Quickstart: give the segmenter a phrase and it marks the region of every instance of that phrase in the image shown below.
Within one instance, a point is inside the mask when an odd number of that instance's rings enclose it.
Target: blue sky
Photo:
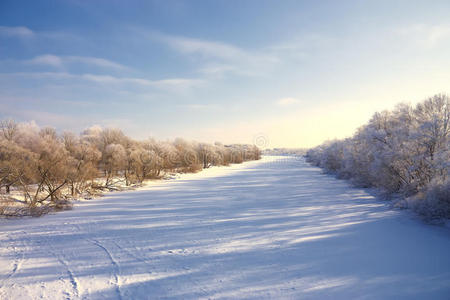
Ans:
[[[119,127],[129,135],[139,139],[150,137],[169,139],[180,136],[201,141],[212,141],[251,143],[259,136],[264,136],[268,147],[296,147],[313,146],[325,140],[349,136],[377,110],[389,109],[402,100],[414,103],[434,94],[448,92],[450,77],[450,1],[141,1],[16,1],[1,0],[0,5],[0,118],[12,118],[18,121],[34,121],[39,125],[78,132],[92,125]]]

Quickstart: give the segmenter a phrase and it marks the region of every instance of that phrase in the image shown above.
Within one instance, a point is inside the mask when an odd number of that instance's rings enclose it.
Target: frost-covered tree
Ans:
[[[34,209],[41,207],[56,207],[68,199],[84,194],[96,193],[96,190],[115,189],[123,182],[127,185],[143,182],[148,179],[160,178],[169,173],[178,172],[195,172],[207,167],[240,162],[253,159],[259,159],[259,149],[248,145],[237,145],[227,146],[219,143],[213,144],[190,142],[179,138],[172,142],[149,139],[145,141],[137,141],[128,137],[119,129],[92,126],[78,135],[66,131],[61,135],[54,129],[49,127],[41,128],[34,122],[24,123],[16,123],[11,120],[0,121],[0,193],[8,194],[13,189],[23,193],[25,201]],[[234,157],[234,152],[240,154]]]
[[[3,188],[8,195],[12,186],[22,186],[30,184],[32,181],[32,174],[31,167],[37,157],[32,152],[18,145],[13,140],[0,139],[0,193]]]
[[[431,215],[445,215],[450,216],[450,200],[447,196],[450,192],[449,176],[450,168],[450,98],[445,95],[436,95],[412,107],[407,104],[400,104],[394,110],[375,113],[367,124],[358,129],[354,136],[345,140],[328,142],[308,151],[307,156],[308,160],[318,166],[341,177],[350,179],[360,186],[371,187],[376,187],[388,194],[399,193],[417,201],[423,200],[419,206],[424,214],[434,211]]]
[[[33,151],[37,158],[31,162],[32,179],[36,186],[34,191],[29,190],[26,184],[22,186],[26,196],[26,200],[33,206],[39,203],[42,203],[48,200],[52,203],[54,203],[61,198],[61,191],[63,187],[67,185],[68,181],[67,177],[69,170],[69,155],[61,142],[53,136],[50,130],[47,136],[47,132],[41,132],[38,144],[34,145]]]
[[[93,145],[86,141],[81,139],[72,133],[66,133],[63,134],[63,140],[65,148],[68,152],[70,157],[68,166],[69,170],[67,178],[70,188],[70,192],[72,197],[87,191],[92,187],[92,183],[95,178],[98,177],[98,164],[101,158],[101,152]]]
[[[16,122],[10,119],[9,120],[5,120],[0,122],[0,128],[2,136],[2,138],[8,140],[8,141],[12,141],[16,135],[18,131],[18,128]]]
[[[106,186],[109,186],[114,176],[118,176],[124,169],[126,165],[126,161],[127,157],[125,148],[121,144],[108,144],[105,148],[104,152],[102,154],[102,161],[104,169],[106,180]]]

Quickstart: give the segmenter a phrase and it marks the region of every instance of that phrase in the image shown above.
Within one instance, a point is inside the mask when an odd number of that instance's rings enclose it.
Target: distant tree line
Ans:
[[[85,130],[79,136],[68,131],[60,135],[52,128],[39,128],[35,123],[17,123],[11,120],[0,121],[0,193],[4,199],[12,190],[21,192],[28,207],[57,206],[81,195],[90,195],[102,190],[113,190],[122,185],[126,186],[142,183],[145,179],[159,178],[168,173],[185,172],[196,172],[204,168],[260,159],[260,151],[255,145],[224,145],[220,143],[210,144],[185,141],[180,138],[170,142],[164,142],[151,139],[144,141],[137,141],[128,137],[119,129],[105,129],[95,126]]]
[[[367,124],[359,128],[351,138],[340,140],[329,141],[307,152],[308,161],[341,178],[350,179],[356,184],[363,187],[376,187],[388,195],[396,194],[402,196],[404,203],[429,218],[450,218],[450,140],[449,136],[450,128],[450,101],[448,95],[436,95],[418,104],[414,107],[407,104],[400,104],[392,111],[376,112]]]
[[[304,156],[306,153],[308,149],[306,148],[273,148],[271,149],[266,149],[262,151],[262,154],[265,155],[285,156],[291,156],[289,155],[296,156]]]

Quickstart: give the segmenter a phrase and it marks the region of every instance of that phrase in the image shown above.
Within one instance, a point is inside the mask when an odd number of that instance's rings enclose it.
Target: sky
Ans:
[[[311,147],[329,139],[348,137],[376,111],[391,109],[401,102],[414,104],[438,93],[449,93],[450,78],[450,1],[309,1],[223,0],[161,1],[72,0],[44,1],[0,0],[0,119],[13,119],[20,122],[35,122],[40,126],[51,126],[61,132],[67,130],[77,132],[94,125],[120,128],[128,135],[137,139],[155,138],[164,140],[178,137],[205,142],[254,143],[262,147]]]

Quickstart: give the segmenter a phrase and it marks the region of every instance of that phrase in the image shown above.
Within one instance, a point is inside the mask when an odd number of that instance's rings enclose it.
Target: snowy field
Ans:
[[[301,159],[289,157],[265,157],[261,160],[230,167],[212,168],[197,174],[185,174],[174,180],[157,182],[137,191],[114,193],[102,198],[76,203],[73,210],[33,219],[0,220],[0,299],[278,299],[450,299],[450,232],[448,228],[423,224],[408,212],[390,210],[387,203],[376,199],[364,190],[351,188],[347,182],[322,174],[320,169],[310,166]]]

